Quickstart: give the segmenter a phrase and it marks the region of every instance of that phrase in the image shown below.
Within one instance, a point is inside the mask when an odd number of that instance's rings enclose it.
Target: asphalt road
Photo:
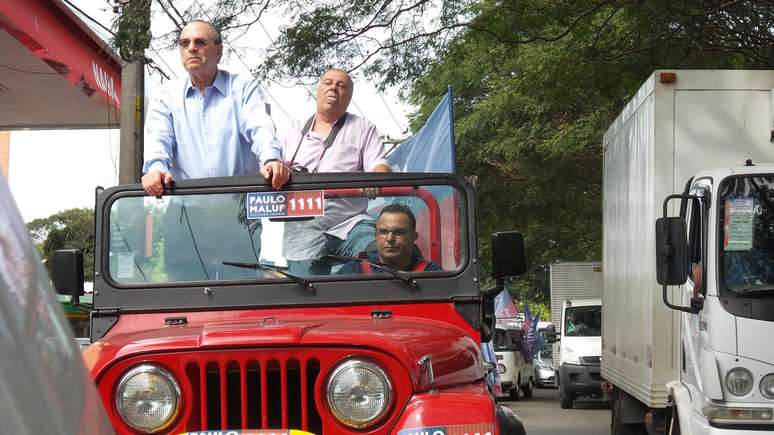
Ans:
[[[557,389],[535,389],[533,397],[528,399],[520,398],[519,401],[502,403],[515,411],[522,420],[525,426],[527,435],[610,435],[611,412],[608,405],[598,400],[581,398],[576,400],[572,409],[560,409]]]

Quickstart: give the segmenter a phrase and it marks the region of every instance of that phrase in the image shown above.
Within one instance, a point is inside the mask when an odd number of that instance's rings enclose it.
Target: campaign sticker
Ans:
[[[324,215],[324,198],[323,191],[278,192],[253,192],[247,193],[246,202],[247,219],[271,218],[276,217],[307,217],[320,216]]]
[[[400,430],[397,435],[492,435],[494,429],[492,424],[486,423],[476,423],[472,424],[466,424],[426,427],[422,427]]]
[[[117,266],[116,277],[120,279],[128,279],[133,278],[135,261],[133,253],[119,253],[117,256]]]
[[[754,211],[754,201],[751,197],[744,199],[734,199],[726,201],[725,214],[724,249],[727,251],[740,251],[752,249],[753,235]]]

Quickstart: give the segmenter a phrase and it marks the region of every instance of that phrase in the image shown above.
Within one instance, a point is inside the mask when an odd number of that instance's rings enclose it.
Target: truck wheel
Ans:
[[[628,424],[621,421],[623,401],[619,392],[614,390],[614,396],[612,405],[611,420],[611,435],[647,435],[642,424]]]
[[[533,394],[533,390],[532,381],[528,380],[527,384],[521,388],[523,393],[524,398],[531,398]]]
[[[509,391],[509,397],[511,401],[518,401],[519,399],[519,388],[517,387],[513,388]]]
[[[571,394],[567,392],[561,383],[559,385],[560,407],[563,409],[571,409],[573,406],[573,398]]]

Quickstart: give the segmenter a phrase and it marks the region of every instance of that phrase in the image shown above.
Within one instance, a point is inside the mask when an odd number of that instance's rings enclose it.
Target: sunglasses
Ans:
[[[198,48],[206,47],[209,43],[208,39],[200,38],[189,39],[187,38],[182,38],[177,41],[179,48],[188,48],[191,42]]]

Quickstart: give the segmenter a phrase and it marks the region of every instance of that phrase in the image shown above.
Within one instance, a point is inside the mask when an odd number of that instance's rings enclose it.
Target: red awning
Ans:
[[[2,0],[0,6],[0,129],[59,128],[117,128],[120,114],[121,59],[60,0]]]

